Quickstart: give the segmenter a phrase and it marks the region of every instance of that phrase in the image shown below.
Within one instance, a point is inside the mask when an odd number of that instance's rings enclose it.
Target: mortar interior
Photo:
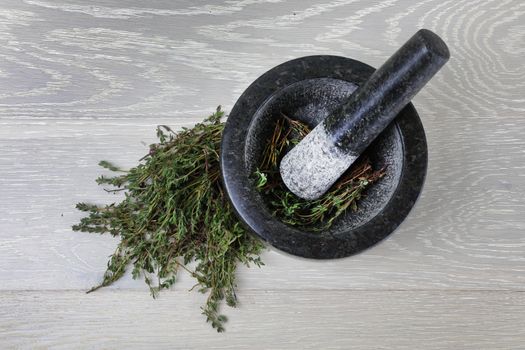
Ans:
[[[301,80],[278,91],[268,98],[255,113],[249,127],[245,145],[245,166],[249,174],[253,174],[261,160],[261,156],[268,141],[274,129],[277,119],[281,117],[281,112],[293,119],[298,120],[314,127],[339,106],[358,86],[350,82],[338,79],[327,78]],[[403,161],[403,151],[400,134],[394,122],[367,149],[363,156],[368,156],[375,170],[385,167],[386,173],[384,177],[367,188],[364,195],[358,202],[358,211],[348,210],[336,220],[328,230],[313,233],[320,235],[328,234],[336,236],[366,223],[383,209],[391,198],[399,182]],[[257,192],[255,196],[261,208],[271,214],[264,196]]]

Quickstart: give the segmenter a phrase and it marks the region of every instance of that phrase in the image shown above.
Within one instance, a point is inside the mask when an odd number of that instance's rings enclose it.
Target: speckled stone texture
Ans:
[[[360,202],[358,212],[347,211],[329,230],[318,232],[307,232],[286,225],[273,216],[260,193],[256,189],[253,173],[259,163],[266,143],[281,112],[291,117],[307,123],[313,127],[317,125],[348,99],[358,86],[366,82],[374,71],[372,67],[358,61],[342,57],[330,56],[309,56],[286,62],[272,69],[253,82],[238,100],[227,119],[221,146],[221,167],[223,184],[235,210],[246,227],[273,246],[285,252],[303,257],[320,259],[339,258],[354,254],[375,244],[393,232],[408,214],[422,189],[427,166],[427,149],[423,127],[414,108],[410,103],[402,110],[394,122],[381,133],[365,152],[375,167],[387,166],[387,175],[369,188]]]
[[[399,49],[361,86],[340,106],[312,131],[313,136],[305,138],[287,154],[281,162],[280,171],[284,182],[293,193],[302,198],[312,200],[321,197],[381,132],[386,128],[402,109],[441,68],[448,60],[450,55],[446,44],[435,34],[430,31],[423,29],[417,32]]]
[[[283,158],[280,164],[280,171],[282,175],[282,180],[290,191],[304,199],[313,200],[318,198],[323,195],[326,191],[349,167],[360,155],[350,152],[345,152],[334,146],[331,135],[327,132],[322,123],[316,127],[298,144],[294,148],[293,156],[287,156]]]

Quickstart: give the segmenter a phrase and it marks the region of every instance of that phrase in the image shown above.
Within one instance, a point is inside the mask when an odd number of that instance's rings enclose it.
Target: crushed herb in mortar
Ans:
[[[373,169],[370,159],[366,157],[360,157],[331,188],[327,193],[317,200],[305,200],[295,195],[287,189],[281,178],[279,168],[280,160],[291,148],[302,140],[310,131],[309,125],[283,115],[277,120],[274,130],[263,152],[259,168],[255,171],[256,185],[258,189],[264,196],[269,208],[273,214],[286,224],[308,231],[320,231],[328,229],[340,215],[341,215],[349,208],[356,211],[359,200],[367,188],[386,174],[383,168],[377,170]]]

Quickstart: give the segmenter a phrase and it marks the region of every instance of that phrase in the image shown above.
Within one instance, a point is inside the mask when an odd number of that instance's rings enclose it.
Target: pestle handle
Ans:
[[[447,47],[443,40],[429,30],[422,29],[417,32],[378,69],[370,76],[369,80],[357,89],[341,107],[323,121],[326,131],[333,139],[334,143],[346,152],[350,152],[360,155],[369,145],[391,122],[397,115],[440,69],[447,61],[450,55]]]
[[[429,30],[422,29],[417,32],[378,69],[370,76],[369,80],[355,90],[346,102],[326,118],[284,157],[280,165],[281,177],[288,188],[297,195],[305,199],[317,199],[328,190],[370,144],[390,123],[397,115],[448,60],[450,56],[448,48],[441,38]]]

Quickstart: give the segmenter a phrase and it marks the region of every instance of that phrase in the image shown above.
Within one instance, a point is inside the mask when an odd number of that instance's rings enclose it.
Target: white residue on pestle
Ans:
[[[358,155],[345,153],[335,146],[321,123],[308,134],[304,139],[285,155],[280,164],[280,170],[281,176],[285,184],[291,192],[304,199],[311,200],[317,199],[325,193],[350,166],[358,157]]]

